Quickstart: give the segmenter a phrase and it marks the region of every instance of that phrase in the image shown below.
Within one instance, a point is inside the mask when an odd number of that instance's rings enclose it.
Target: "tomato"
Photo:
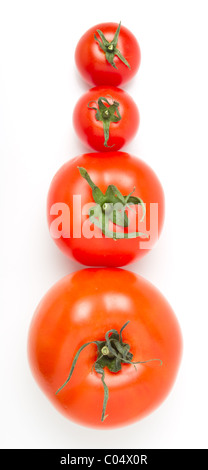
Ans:
[[[161,184],[153,170],[143,161],[125,152],[112,152],[106,153],[87,153],[72,159],[63,165],[54,176],[49,189],[47,201],[47,218],[51,236],[57,245],[66,255],[87,266],[123,266],[135,261],[149,252],[158,240],[163,226],[165,208],[163,190]]]
[[[120,24],[112,23],[102,23],[91,28],[82,36],[77,45],[75,52],[75,61],[78,69],[81,75],[89,84],[98,85],[107,85],[118,86],[131,80],[138,70],[140,65],[141,57],[140,47],[136,38],[127,28]]]
[[[114,151],[118,150],[124,145],[129,143],[136,134],[139,124],[139,111],[134,101],[128,93],[116,87],[94,87],[85,93],[78,101],[74,109],[73,116],[74,127],[77,134],[84,144],[98,151]]]
[[[46,294],[38,306],[30,326],[28,340],[28,356],[31,369],[37,382],[54,406],[67,418],[85,426],[105,428],[127,425],[146,416],[162,403],[172,388],[179,368],[182,350],[182,339],[179,324],[173,311],[166,299],[153,285],[140,276],[128,271],[117,268],[87,268],[68,275],[55,284]],[[121,337],[117,334],[122,330]]]

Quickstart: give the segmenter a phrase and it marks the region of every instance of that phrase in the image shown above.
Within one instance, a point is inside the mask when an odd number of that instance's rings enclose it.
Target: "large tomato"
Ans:
[[[168,302],[157,289],[143,278],[129,271],[116,268],[88,268],[66,276],[52,287],[46,294],[37,308],[30,327],[28,342],[29,362],[36,381],[52,403],[66,417],[84,426],[105,428],[127,425],[144,417],[158,407],[167,396],[174,383],[180,362],[182,349],[182,339],[178,322]]]
[[[75,61],[78,69],[83,78],[89,83],[95,85],[107,85],[118,86],[127,82],[135,75],[138,70],[140,64],[141,58],[140,48],[136,38],[127,28],[120,24],[112,23],[102,23],[91,28],[82,36],[77,45],[75,52]]]
[[[62,166],[53,178],[49,189],[47,203],[47,217],[51,235],[57,245],[66,255],[87,266],[123,266],[140,258],[150,251],[157,241],[162,229],[164,217],[164,194],[161,184],[153,170],[141,160],[126,153],[113,151],[108,153],[88,153],[72,159]]]
[[[120,149],[124,145],[129,143],[136,134],[139,124],[139,112],[136,104],[129,94],[122,90],[116,87],[94,87],[85,93],[78,101],[74,109],[73,116],[73,121],[76,132],[82,141],[90,147],[98,151],[115,151]]]

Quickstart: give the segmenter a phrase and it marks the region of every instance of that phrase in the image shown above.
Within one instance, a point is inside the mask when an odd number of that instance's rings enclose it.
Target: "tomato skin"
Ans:
[[[117,151],[132,140],[138,130],[140,118],[137,106],[129,94],[118,87],[94,87],[84,94],[78,101],[74,109],[73,116],[73,122],[75,130],[82,142],[93,149],[99,151]],[[108,147],[104,147],[104,133],[102,121],[96,120],[96,110],[87,108],[90,101],[97,101],[101,97],[107,97],[108,95],[112,96],[113,100],[119,102],[119,111],[121,115],[121,120],[115,123],[113,122],[110,123],[109,134]],[[92,106],[96,106],[96,103],[92,103]]]
[[[108,428],[128,425],[146,416],[162,403],[170,391],[176,378],[182,354],[182,338],[179,325],[171,306],[159,291],[150,283],[140,276],[129,271],[116,268],[87,268],[68,275],[55,284],[45,295],[38,306],[31,323],[28,338],[28,354],[30,366],[35,379],[42,390],[53,404],[66,418],[89,427]],[[104,422],[100,421],[103,398],[103,387],[99,376],[92,368],[97,356],[96,345],[90,345],[81,352],[69,383],[56,395],[58,389],[67,378],[75,354],[84,343],[94,340],[103,340],[107,331],[113,328],[119,330],[129,320],[128,325],[123,332],[123,341],[129,343],[134,362],[156,358],[162,359],[162,363],[155,361],[135,366],[124,364],[120,372],[112,373],[105,368],[105,380],[109,390],[109,398],[106,411],[107,417]]]
[[[165,208],[164,194],[161,184],[153,170],[143,161],[124,152],[112,152],[106,153],[89,153],[81,155],[64,164],[55,175],[51,183],[48,194],[47,203],[47,219],[51,234],[54,241],[64,254],[76,260],[77,262],[87,266],[113,266],[120,267],[136,261],[148,253],[156,243],[163,227]],[[140,197],[146,205],[146,212],[145,221],[148,228],[151,224],[150,217],[150,203],[158,204],[158,215],[157,219],[158,229],[155,233],[151,234],[151,245],[145,245],[146,241],[139,238],[114,240],[110,238],[105,237],[97,227],[94,231],[95,235],[91,238],[86,238],[81,230],[80,237],[73,236],[76,226],[79,222],[79,218],[74,215],[73,208],[73,195],[81,195],[81,204],[82,208],[89,203],[94,203],[91,188],[81,176],[77,167],[84,167],[89,173],[95,184],[105,193],[108,185],[113,184],[120,190],[123,195],[127,195],[136,187],[134,195]],[[60,202],[65,203],[70,209],[70,237],[65,237],[55,238],[51,232],[52,223],[57,219],[57,215],[51,215],[51,209],[53,205]],[[83,227],[89,220],[89,216],[81,214],[81,226]],[[133,214],[132,211],[129,211],[130,218]],[[131,231],[131,222],[128,230]]]
[[[107,62],[105,54],[95,40],[94,35],[99,28],[102,31],[108,41],[112,40],[118,25],[117,23],[101,23],[89,29],[80,39],[75,50],[75,63],[83,79],[87,81],[91,85],[104,85],[119,86],[125,84],[135,76],[139,68],[141,60],[141,51],[137,40],[133,34],[125,27],[121,25],[117,46],[130,65],[130,70],[116,55],[114,59],[117,69]]]

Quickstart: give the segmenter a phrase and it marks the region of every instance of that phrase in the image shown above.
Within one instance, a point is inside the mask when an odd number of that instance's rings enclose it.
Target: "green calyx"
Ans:
[[[100,47],[103,51],[105,53],[106,59],[116,70],[117,68],[114,60],[115,54],[130,70],[130,66],[128,62],[123,56],[117,47],[117,45],[121,24],[121,22],[120,22],[114,36],[113,40],[110,42],[106,39],[102,31],[98,29],[97,31],[98,35],[99,33],[100,39],[97,38],[96,34],[94,34],[94,38],[98,43]]]
[[[105,335],[105,340],[101,341],[94,340],[86,343],[81,346],[77,352],[73,360],[71,368],[68,377],[62,386],[57,390],[56,394],[58,394],[68,383],[71,377],[75,367],[77,361],[82,350],[89,345],[94,344],[97,346],[97,358],[92,368],[94,368],[97,373],[101,375],[101,379],[104,389],[104,396],[101,420],[102,422],[106,417],[106,409],[109,396],[109,391],[107,385],[105,381],[105,376],[104,369],[106,366],[110,372],[116,373],[120,371],[122,367],[122,364],[128,364],[136,366],[136,364],[144,364],[148,362],[155,361],[159,361],[162,365],[162,361],[159,359],[149,359],[151,360],[132,362],[133,355],[130,351],[130,345],[123,342],[122,335],[124,328],[128,325],[129,321],[124,324],[119,333],[114,329],[109,330]]]
[[[99,97],[98,102],[98,108],[94,106],[90,106],[90,104],[95,101],[90,101],[88,104],[88,108],[91,109],[96,110],[96,112],[95,116],[98,121],[102,121],[103,125],[104,133],[104,146],[109,148],[108,144],[109,134],[110,123],[114,122],[115,123],[119,122],[121,120],[121,116],[118,107],[119,109],[119,103],[113,99],[113,103],[111,105],[107,98],[103,97]]]
[[[146,211],[145,206],[141,198],[133,196],[132,195],[135,190],[135,187],[127,196],[123,196],[116,186],[112,185],[109,185],[104,195],[99,187],[94,184],[89,175],[86,169],[82,167],[78,167],[81,175],[88,183],[92,190],[92,195],[96,205],[91,208],[89,213],[90,221],[101,229],[102,233],[107,237],[115,240],[122,239],[130,239],[138,237],[143,238],[148,238],[148,235],[142,232],[116,232],[109,230],[109,224],[110,220],[114,224],[123,228],[127,228],[129,224],[128,216],[125,210],[133,205],[141,205],[142,209],[142,216],[141,221],[144,219]]]

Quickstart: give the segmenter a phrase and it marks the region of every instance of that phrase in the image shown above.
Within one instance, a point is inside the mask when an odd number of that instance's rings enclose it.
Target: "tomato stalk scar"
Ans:
[[[148,362],[157,361],[162,365],[162,361],[159,359],[151,359],[143,361],[133,361],[133,355],[130,351],[130,345],[123,342],[122,335],[124,328],[128,325],[129,321],[127,321],[122,327],[119,333],[114,329],[109,330],[105,335],[105,340],[101,341],[94,340],[86,343],[81,346],[75,356],[73,360],[69,375],[67,379],[61,387],[57,390],[56,395],[66,386],[70,379],[74,370],[77,361],[82,350],[89,345],[96,344],[98,352],[97,358],[92,368],[93,371],[93,367],[97,373],[101,375],[101,379],[104,389],[104,397],[101,419],[102,423],[107,416],[106,411],[107,404],[109,397],[109,390],[105,380],[104,368],[106,367],[112,372],[116,373],[120,371],[123,363],[128,364],[134,365],[135,368],[137,364],[144,364]]]
[[[129,69],[131,68],[128,62],[123,56],[120,51],[117,47],[118,38],[120,32],[121,22],[120,22],[114,36],[113,40],[109,42],[105,37],[102,31],[98,29],[97,31],[98,35],[99,33],[100,39],[97,38],[96,34],[94,34],[94,38],[98,43],[100,47],[105,54],[106,59],[108,63],[116,69],[117,69],[117,67],[114,61],[115,54]]]

